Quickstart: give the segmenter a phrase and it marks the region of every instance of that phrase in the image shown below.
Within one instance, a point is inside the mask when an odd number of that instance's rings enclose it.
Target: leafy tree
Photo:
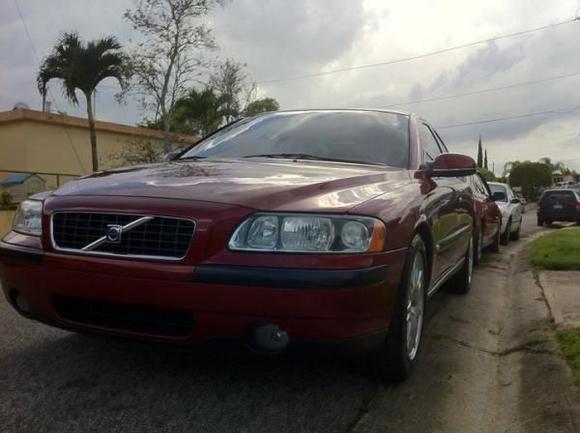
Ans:
[[[130,141],[124,146],[110,155],[111,159],[115,160],[117,167],[156,163],[163,161],[166,154],[163,143],[157,140],[152,140],[137,138]],[[177,144],[173,143],[170,151],[180,151],[191,143],[183,143]]]
[[[222,111],[226,124],[240,117],[242,113],[242,98],[244,92],[248,94],[252,92],[253,86],[250,86],[246,83],[248,78],[244,70],[245,64],[237,62],[232,59],[228,59],[220,65],[210,77],[210,85],[217,93],[222,103]]]
[[[542,162],[518,161],[512,162],[509,178],[509,184],[512,186],[522,187],[522,193],[527,200],[532,201],[536,199],[541,189],[551,186],[552,182],[552,171],[549,165]]]
[[[164,149],[167,153],[170,149],[170,133],[172,126],[175,101],[186,95],[188,87],[201,72],[205,64],[199,54],[201,50],[215,48],[214,40],[209,29],[200,21],[216,5],[223,2],[219,0],[137,0],[135,10],[126,10],[124,17],[133,27],[144,35],[144,39],[138,45],[132,56],[132,62],[135,79],[134,87],[141,96],[143,107],[152,111],[163,122],[164,140]]]
[[[557,161],[552,161],[551,158],[547,157],[543,157],[538,161],[542,162],[550,167],[551,172],[558,171],[562,174],[568,174],[570,171],[566,166],[564,163]]]
[[[483,177],[486,181],[491,182],[497,181],[497,179],[494,173],[486,168],[484,167],[485,168],[480,168],[478,171]]]
[[[89,131],[92,155],[92,171],[98,171],[98,156],[94,114],[92,100],[92,96],[98,84],[107,77],[115,78],[120,84],[122,89],[126,87],[130,74],[128,68],[128,58],[121,50],[121,44],[113,36],[83,43],[77,33],[65,33],[54,47],[52,53],[45,58],[40,67],[37,77],[38,88],[44,100],[46,96],[48,82],[53,79],[61,79],[65,96],[74,104],[78,104],[76,91],[80,90],[85,97],[86,101]]]
[[[246,107],[244,111],[244,116],[252,116],[263,112],[278,111],[280,107],[278,102],[272,98],[262,98],[249,103]]]
[[[477,160],[477,166],[481,168],[482,166],[483,168],[483,156],[482,145],[481,136],[480,134],[478,143]]]

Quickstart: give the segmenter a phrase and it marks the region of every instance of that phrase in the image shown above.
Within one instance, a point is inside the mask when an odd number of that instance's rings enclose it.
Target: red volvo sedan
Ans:
[[[62,328],[184,344],[231,336],[262,352],[280,352],[296,342],[357,344],[365,348],[376,369],[390,378],[403,379],[410,373],[420,347],[426,300],[445,283],[453,291],[464,293],[470,288],[474,259],[474,202],[466,177],[476,172],[472,158],[450,153],[430,124],[411,114],[371,110],[317,110],[268,113],[239,121],[220,130],[165,163],[98,172],[21,203],[11,232],[0,242],[0,276],[5,297],[21,315]]]

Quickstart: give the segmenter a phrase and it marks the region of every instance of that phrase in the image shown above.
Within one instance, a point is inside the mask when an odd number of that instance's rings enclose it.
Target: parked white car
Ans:
[[[514,240],[519,240],[522,221],[523,206],[520,200],[515,195],[510,186],[506,184],[493,182],[488,182],[494,200],[497,204],[502,214],[501,237],[501,243],[506,246],[512,238]]]

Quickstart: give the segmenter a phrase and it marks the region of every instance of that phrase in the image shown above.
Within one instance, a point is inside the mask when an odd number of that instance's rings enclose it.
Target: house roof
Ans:
[[[18,173],[20,174],[15,174],[8,177],[2,180],[0,180],[0,185],[4,186],[9,185],[15,185],[24,183],[26,180],[35,175],[31,173]]]
[[[0,124],[21,121],[31,121],[68,127],[87,129],[88,123],[86,118],[75,117],[67,115],[26,109],[15,109],[15,110],[0,112]],[[163,131],[152,129],[101,121],[96,121],[95,126],[96,130],[146,138],[159,139],[163,139]],[[172,133],[170,136],[171,142],[192,144],[198,141],[201,137],[196,135],[178,134]]]

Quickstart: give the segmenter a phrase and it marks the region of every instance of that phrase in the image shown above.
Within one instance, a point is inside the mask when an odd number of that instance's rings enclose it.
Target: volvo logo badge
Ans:
[[[119,225],[108,225],[107,228],[105,236],[107,241],[113,243],[120,243],[122,238],[123,228],[123,226]]]

